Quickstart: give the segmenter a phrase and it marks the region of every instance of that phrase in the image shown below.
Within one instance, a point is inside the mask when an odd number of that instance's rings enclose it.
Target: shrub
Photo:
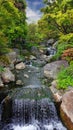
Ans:
[[[64,60],[68,60],[69,61],[73,60],[73,48],[68,48],[70,49],[65,50],[62,55],[62,59]]]
[[[58,59],[56,60],[61,59],[61,57],[65,50],[72,48],[73,48],[73,33],[69,33],[71,34],[63,35],[61,36],[58,43],[57,48],[57,52],[53,58],[54,60],[56,59]],[[71,51],[72,51],[72,50],[71,49]]]
[[[73,86],[73,61],[71,61],[70,64],[70,66],[66,68],[61,68],[63,69],[59,72],[58,77],[58,89],[66,89],[70,86]]]

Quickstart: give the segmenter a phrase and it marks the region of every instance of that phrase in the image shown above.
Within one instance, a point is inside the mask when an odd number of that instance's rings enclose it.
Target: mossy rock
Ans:
[[[1,57],[0,55],[0,65],[6,66],[10,64],[10,60],[9,59],[6,55],[2,55]]]

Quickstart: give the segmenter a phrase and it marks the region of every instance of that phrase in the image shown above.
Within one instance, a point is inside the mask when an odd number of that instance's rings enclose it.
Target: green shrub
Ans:
[[[63,69],[59,72],[58,77],[58,89],[66,89],[70,86],[73,86],[73,61],[71,61],[70,66],[66,68],[61,68]]]
[[[30,50],[33,46],[38,47],[40,46],[36,43],[27,43],[26,45],[26,49]]]
[[[73,47],[73,33],[69,33],[71,34],[63,35],[61,36],[58,43],[57,48],[57,52],[53,58],[53,60],[56,60],[61,59],[61,55],[63,54],[64,50],[68,49]]]

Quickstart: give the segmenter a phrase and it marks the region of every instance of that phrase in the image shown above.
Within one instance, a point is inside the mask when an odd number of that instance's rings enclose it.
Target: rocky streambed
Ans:
[[[40,53],[37,52],[39,56],[30,55],[29,59],[27,55],[26,57],[27,61],[26,59],[24,62],[20,59],[18,58],[18,54],[15,53],[17,52],[13,52],[8,55],[10,59],[10,65],[5,67],[3,72],[0,75],[1,75],[0,80],[0,129],[3,130],[51,130],[68,130],[73,130],[73,101],[72,99],[73,95],[73,91],[72,87],[67,90],[57,90],[57,82],[56,78],[57,74],[60,70],[61,66],[67,67],[68,63],[64,60],[57,61],[49,63],[46,63],[49,61],[56,50],[53,50],[53,48],[49,47],[47,51],[48,52],[43,53],[43,50],[40,49]],[[62,123],[58,114],[61,116],[63,122],[66,126],[67,128],[64,127]],[[55,102],[58,107],[58,113],[54,103]],[[34,53],[36,52],[34,49]],[[14,63],[16,63],[15,67]],[[47,84],[42,84],[45,83]]]
[[[24,130],[22,129],[29,130],[66,130],[66,129],[63,125],[57,113],[56,107],[55,107],[51,91],[50,90],[47,86],[47,85],[45,86],[42,81],[43,81],[44,75],[43,71],[43,67],[39,66],[39,62],[38,61],[35,67],[35,61],[34,59],[31,65],[31,63],[29,64],[26,63],[25,67],[23,69],[23,64],[22,63],[15,67],[16,69],[16,81],[17,85],[8,86],[10,87],[8,89],[7,87],[8,93],[7,94],[8,96],[2,100],[1,105],[0,116],[1,114],[0,125],[0,129],[3,130]],[[20,82],[17,83],[17,80],[18,81]],[[22,64],[22,67],[19,66],[21,66]]]

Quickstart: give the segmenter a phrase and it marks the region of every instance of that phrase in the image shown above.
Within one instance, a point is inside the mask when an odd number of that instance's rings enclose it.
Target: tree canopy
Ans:
[[[23,38],[24,40],[27,32],[26,18],[26,14],[25,11],[26,5],[25,1],[21,0],[0,0],[0,48],[4,48],[4,50],[5,50],[7,46],[13,47],[14,46],[20,46],[17,44],[21,41],[22,41]]]
[[[46,6],[40,10],[44,13],[43,16],[39,21],[38,24],[40,29],[38,30],[42,30],[43,27],[44,32],[42,31],[43,34],[45,34],[44,37],[46,34],[46,37],[50,37],[50,35],[53,36],[57,36],[58,38],[58,35],[65,34],[65,35],[71,33],[73,33],[73,1],[71,0],[61,0],[63,1],[59,0],[53,0],[52,2],[48,2],[48,0],[45,0],[45,2]]]

